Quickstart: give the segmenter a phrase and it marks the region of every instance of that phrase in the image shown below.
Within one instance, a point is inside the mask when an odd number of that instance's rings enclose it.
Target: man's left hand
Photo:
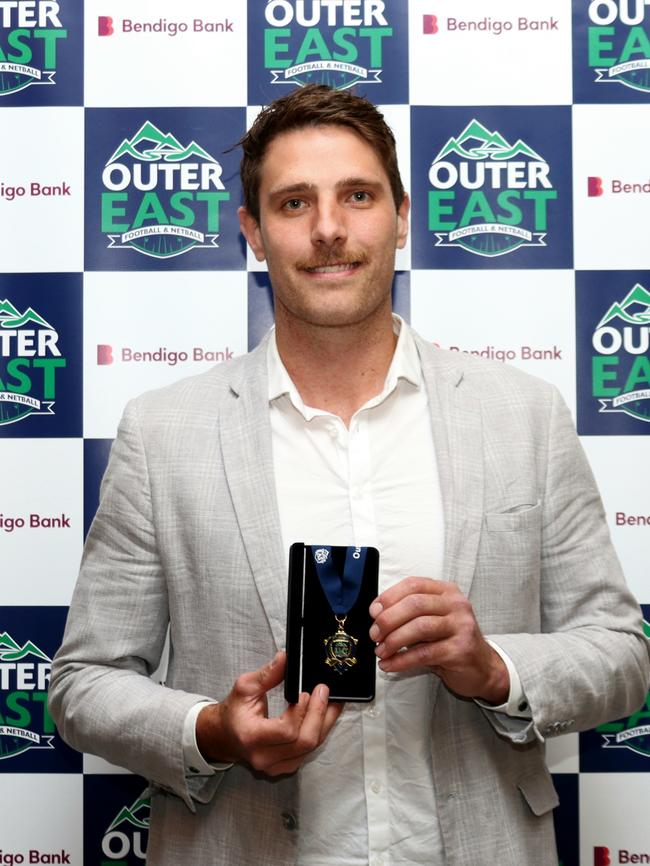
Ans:
[[[407,577],[380,595],[370,607],[370,613],[375,621],[370,631],[370,638],[377,643],[376,653],[380,660],[379,667],[386,672],[404,672],[417,668],[427,667],[440,677],[449,689],[460,696],[480,699],[495,705],[506,702],[509,692],[509,676],[503,660],[484,638],[477,622],[472,605],[455,584],[424,577]]]

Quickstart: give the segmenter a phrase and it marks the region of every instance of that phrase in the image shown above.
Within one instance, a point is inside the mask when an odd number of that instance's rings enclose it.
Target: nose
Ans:
[[[319,202],[314,211],[312,230],[312,243],[319,245],[331,245],[344,243],[347,238],[347,230],[344,209],[337,200],[325,200]]]

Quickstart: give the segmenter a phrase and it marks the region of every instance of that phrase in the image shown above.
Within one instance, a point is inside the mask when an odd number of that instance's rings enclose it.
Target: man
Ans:
[[[267,260],[275,301],[275,331],[250,355],[130,403],[116,438],[62,646],[54,665],[49,705],[66,740],[152,779],[152,811],[148,863],[202,866],[444,864],[556,866],[551,811],[558,801],[544,762],[543,738],[627,715],[645,698],[650,668],[638,607],[624,586],[594,484],[566,410],[554,389],[511,368],[432,349],[390,312],[395,250],[406,242],[409,202],[399,178],[392,135],[373,105],[350,94],[310,86],[269,105],[243,139],[241,228],[258,261]],[[286,552],[293,541],[378,546],[381,556],[380,594],[370,608],[379,664],[376,701],[370,706],[329,704],[325,685],[288,708],[277,690],[284,676]],[[171,648],[167,683],[159,686],[147,677],[159,663],[168,624]]]

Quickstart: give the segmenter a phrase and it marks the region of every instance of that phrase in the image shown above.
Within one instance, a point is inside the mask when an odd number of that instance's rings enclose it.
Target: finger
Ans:
[[[426,577],[410,576],[403,579],[379,595],[372,603],[369,611],[374,620],[380,613],[411,594],[441,594],[455,585],[450,583]]]
[[[369,632],[371,639],[378,643],[386,639],[391,633],[414,620],[425,617],[443,617],[450,612],[449,596],[435,594],[419,593],[417,594],[409,594],[381,612],[377,617]],[[410,642],[419,642],[422,638]]]
[[[273,748],[292,749],[299,737],[302,726],[310,701],[309,693],[302,693],[297,703],[289,705],[285,711],[279,716],[260,720],[251,733],[251,741],[250,745],[256,748]]]
[[[447,670],[444,663],[448,656],[445,646],[446,640],[438,643],[420,644],[383,659],[379,662],[380,669],[387,673],[400,673],[424,667],[432,669],[439,677],[443,670]]]
[[[306,752],[310,752],[322,742],[321,733],[329,706],[329,688],[320,683],[312,692],[301,728],[297,748]]]
[[[345,705],[343,702],[330,702],[326,711],[321,730],[321,735],[320,743],[324,742],[343,710]]]
[[[255,697],[265,694],[283,681],[286,663],[286,653],[280,650],[272,660],[255,671],[246,673],[238,677],[233,690],[241,697]]]
[[[433,615],[434,616],[420,616],[389,632],[378,644],[375,650],[376,655],[381,659],[387,659],[405,648],[423,644],[434,643],[452,636],[452,629],[449,617]]]

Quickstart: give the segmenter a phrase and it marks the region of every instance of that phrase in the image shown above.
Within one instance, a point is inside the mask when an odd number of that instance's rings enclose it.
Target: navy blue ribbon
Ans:
[[[333,612],[337,615],[346,615],[356,602],[360,591],[364,570],[367,548],[351,546],[347,548],[342,576],[334,565],[331,546],[323,545],[312,545],[310,549],[319,581]]]

